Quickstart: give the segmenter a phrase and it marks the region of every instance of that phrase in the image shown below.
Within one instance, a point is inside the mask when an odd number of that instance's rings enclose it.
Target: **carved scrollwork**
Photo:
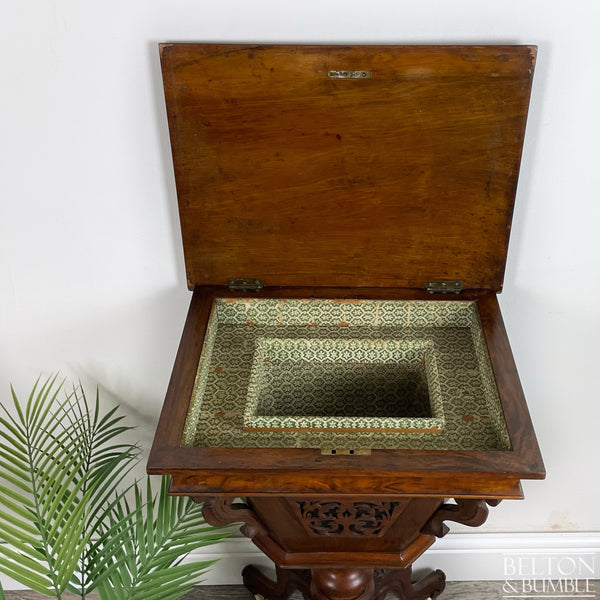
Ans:
[[[486,504],[496,506],[500,500],[468,499],[455,499],[456,504],[448,503],[443,503],[421,530],[424,533],[434,535],[441,538],[447,534],[449,529],[443,521],[454,521],[469,526],[476,527],[482,525],[486,520],[488,516],[489,510]]]
[[[305,600],[311,600],[310,587],[311,575],[309,570],[296,570],[282,569],[276,565],[276,581],[272,581],[254,566],[246,566],[242,572],[244,586],[256,597],[262,596],[264,598],[279,600],[287,600],[298,589]]]
[[[305,528],[311,535],[340,536],[382,536],[394,521],[400,502],[359,502],[319,501],[307,500],[293,502],[293,505]]]
[[[420,580],[414,583],[411,582],[412,569],[409,567],[402,569],[395,569],[390,571],[380,570],[376,570],[375,582],[377,591],[374,600],[385,600],[389,594],[394,594],[403,600],[422,600],[426,598],[435,599],[441,594],[445,587],[445,574],[440,570],[436,570],[428,574]]]
[[[246,504],[242,502],[235,502],[235,498],[223,497],[197,497],[193,500],[203,503],[202,512],[205,519],[210,525],[219,526],[242,522],[245,524],[240,528],[241,533],[251,539],[259,535],[266,535],[268,531],[258,518],[255,512]]]

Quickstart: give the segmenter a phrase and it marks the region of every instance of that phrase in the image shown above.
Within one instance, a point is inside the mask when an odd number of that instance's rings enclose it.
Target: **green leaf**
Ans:
[[[108,544],[113,562],[120,565],[97,587],[102,600],[112,600],[117,597],[112,590],[119,589],[124,593],[118,597],[126,600],[161,599],[166,600],[179,598],[193,586],[193,577],[207,567],[209,563],[178,564],[184,556],[203,543],[216,543],[228,535],[228,531],[215,529],[207,525],[201,517],[201,507],[190,500],[169,496],[168,492],[169,478],[162,478],[160,492],[155,499],[148,481],[145,489],[146,503],[143,508],[141,490],[135,485],[135,500],[133,508],[123,499],[111,514],[111,524],[117,537],[127,531],[127,523],[131,524],[129,531],[135,538],[132,544]],[[206,541],[205,536],[211,537]]]
[[[43,554],[38,550],[39,540],[35,537],[28,535],[23,530],[24,528],[18,523],[14,526],[4,522],[0,522],[0,537],[3,541],[11,545],[24,553],[29,555],[32,559],[39,561],[43,561],[45,558]]]
[[[28,569],[24,567],[16,561],[7,561],[0,555],[0,570],[7,575],[16,581],[46,596],[54,596],[51,580],[45,578],[37,572]]]
[[[33,507],[34,505],[33,501],[29,498],[22,494],[8,487],[4,486],[0,484],[0,492],[4,497],[8,497],[17,502],[28,507]],[[8,480],[10,478],[6,477],[4,478]]]
[[[25,521],[34,522],[35,518],[35,514],[30,510],[23,508],[21,504],[15,503],[9,499],[1,495],[0,496],[0,506],[6,510],[11,511],[17,515],[22,517]]]
[[[0,402],[4,416],[0,418],[0,536],[9,543],[0,545],[0,570],[23,584],[44,594],[58,597],[65,590],[84,596],[96,588],[103,600],[178,600],[193,584],[193,579],[212,563],[181,564],[182,559],[193,549],[222,540],[230,532],[208,526],[201,517],[201,507],[188,499],[168,496],[168,478],[162,478],[159,493],[154,496],[149,478],[144,486],[122,484],[139,458],[138,445],[120,442],[119,437],[130,430],[116,406],[103,413],[98,390],[91,406],[80,383],[69,392],[55,375],[35,382],[25,404],[20,404],[15,390],[11,387],[13,414]]]
[[[7,463],[0,459],[0,478],[10,482],[14,486],[25,490],[30,491],[31,487],[31,480],[27,472],[24,472],[18,468],[13,464]]]
[[[155,553],[156,545],[162,543],[162,539],[155,540],[154,517],[154,502],[150,480],[149,476],[147,479],[146,492],[146,519],[145,524],[146,530],[145,537],[147,541],[149,555]],[[165,502],[162,492],[163,484],[161,487],[161,494],[158,507],[159,512],[166,509],[171,504]]]
[[[17,469],[23,471],[23,475],[28,477],[29,464],[28,461],[28,452],[24,449],[23,453],[17,454],[14,446],[10,447],[10,448],[0,442],[0,456],[7,461],[8,461]]]
[[[59,499],[62,499],[62,503],[58,501],[53,502],[47,510],[46,513],[52,515],[53,525],[48,531],[49,538],[53,538],[57,531],[59,526],[65,521],[65,528],[68,521],[76,515],[83,514],[87,498],[80,499],[79,493],[85,480],[83,478],[70,492],[68,487],[71,483],[72,477],[70,474],[61,487],[57,495]]]
[[[36,385],[32,390],[27,405],[26,412],[28,416],[27,422],[34,430],[39,428],[39,425],[48,421],[47,417],[51,410],[55,407],[59,393],[63,388],[64,380],[56,385],[58,374],[46,379],[37,395],[34,395]],[[67,393],[63,402],[64,405],[69,402],[70,397]]]
[[[11,568],[16,573],[21,572],[31,581],[37,581],[37,585],[47,585],[48,582],[45,576],[47,571],[42,564],[12,549],[5,544],[0,544],[0,565],[6,573],[10,575],[6,569]],[[14,578],[21,581],[18,577]]]
[[[0,417],[0,424],[8,430],[12,435],[11,444],[14,448],[18,448],[22,453],[25,451],[27,442],[25,435],[16,422],[12,418],[10,421],[4,418]]]
[[[12,399],[13,399],[13,404],[16,410],[21,424],[25,424],[26,421],[19,402],[13,387],[12,384],[10,387]],[[30,394],[30,399],[32,398],[35,392],[39,379],[37,380]]]
[[[73,406],[71,399],[58,400],[57,396],[63,384],[55,385],[56,376],[43,382],[37,380],[23,409],[12,387],[11,394],[21,426],[15,432],[18,422],[5,420],[1,422],[4,438],[11,443],[1,445],[3,459],[10,460],[12,454],[19,456],[10,469],[4,468],[0,473],[5,481],[15,487],[0,485],[0,533],[13,548],[5,544],[0,547],[2,558],[0,570],[10,574],[18,581],[43,593],[59,592],[71,578],[86,540],[77,524],[83,521],[87,499],[81,495],[82,478],[72,471],[76,460],[82,460],[65,431],[65,423],[56,418],[55,407]]]

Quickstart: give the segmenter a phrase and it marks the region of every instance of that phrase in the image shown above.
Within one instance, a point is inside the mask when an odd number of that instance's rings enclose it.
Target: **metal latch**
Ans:
[[[328,73],[328,77],[334,79],[371,79],[371,71],[367,70],[329,70]]]
[[[227,285],[228,289],[232,291],[258,291],[264,288],[262,281],[263,280],[251,278],[234,278],[228,280]]]
[[[452,293],[459,294],[462,290],[462,284],[460,280],[432,280],[427,282],[426,287],[427,292],[432,294],[437,293]]]
[[[321,448],[321,455],[354,455],[371,456],[371,449],[343,449],[335,448],[337,449],[327,448]]]

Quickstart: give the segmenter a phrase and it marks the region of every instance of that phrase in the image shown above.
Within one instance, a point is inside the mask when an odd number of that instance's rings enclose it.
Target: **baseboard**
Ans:
[[[585,575],[591,579],[600,579],[600,532],[568,533],[455,533],[438,540],[414,565],[414,570],[443,569],[449,581],[497,581],[509,578],[520,579],[528,575],[528,569],[533,569],[529,576],[557,579],[568,576],[567,570],[575,566],[580,559],[585,572],[572,574],[577,579]],[[201,585],[235,585],[241,583],[241,572],[244,566],[251,564],[264,567],[267,572],[273,570],[273,564],[246,538],[234,537],[222,543],[201,549],[191,554],[187,560],[210,560],[219,559],[204,576]],[[5,589],[21,589],[19,585],[2,575],[0,578]],[[519,576],[514,572],[516,564],[521,572]],[[586,571],[593,566],[593,574]],[[545,573],[535,571],[541,568]]]
[[[565,568],[569,566],[571,557],[590,557],[586,564],[593,564],[594,572],[590,579],[600,579],[600,533],[550,533],[513,533],[509,534],[487,533],[452,533],[437,541],[414,565],[413,570],[425,570],[440,569],[444,571],[449,581],[502,581],[512,576],[511,569],[517,559],[522,557],[520,565],[522,571],[520,578],[527,575],[527,567],[535,557],[545,557],[543,568],[550,567],[550,571],[543,576],[555,579],[565,577]],[[203,584],[211,585],[241,584],[240,573],[244,566],[252,564],[271,570],[274,565],[245,538],[233,538],[223,543],[194,554],[194,559],[205,560],[221,556],[219,560],[205,576]],[[539,575],[540,563],[538,559],[537,573],[532,573],[532,577]],[[559,559],[568,560],[567,564],[561,565]],[[548,561],[549,556],[557,559]]]

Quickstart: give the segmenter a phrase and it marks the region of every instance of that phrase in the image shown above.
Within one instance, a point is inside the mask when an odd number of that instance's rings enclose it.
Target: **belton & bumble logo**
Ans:
[[[598,579],[597,564],[597,556],[592,553],[582,553],[578,554],[518,554],[504,555],[504,572],[505,578],[502,589],[504,599],[549,598],[557,598],[566,599],[585,598],[594,599],[599,598],[594,579]]]

